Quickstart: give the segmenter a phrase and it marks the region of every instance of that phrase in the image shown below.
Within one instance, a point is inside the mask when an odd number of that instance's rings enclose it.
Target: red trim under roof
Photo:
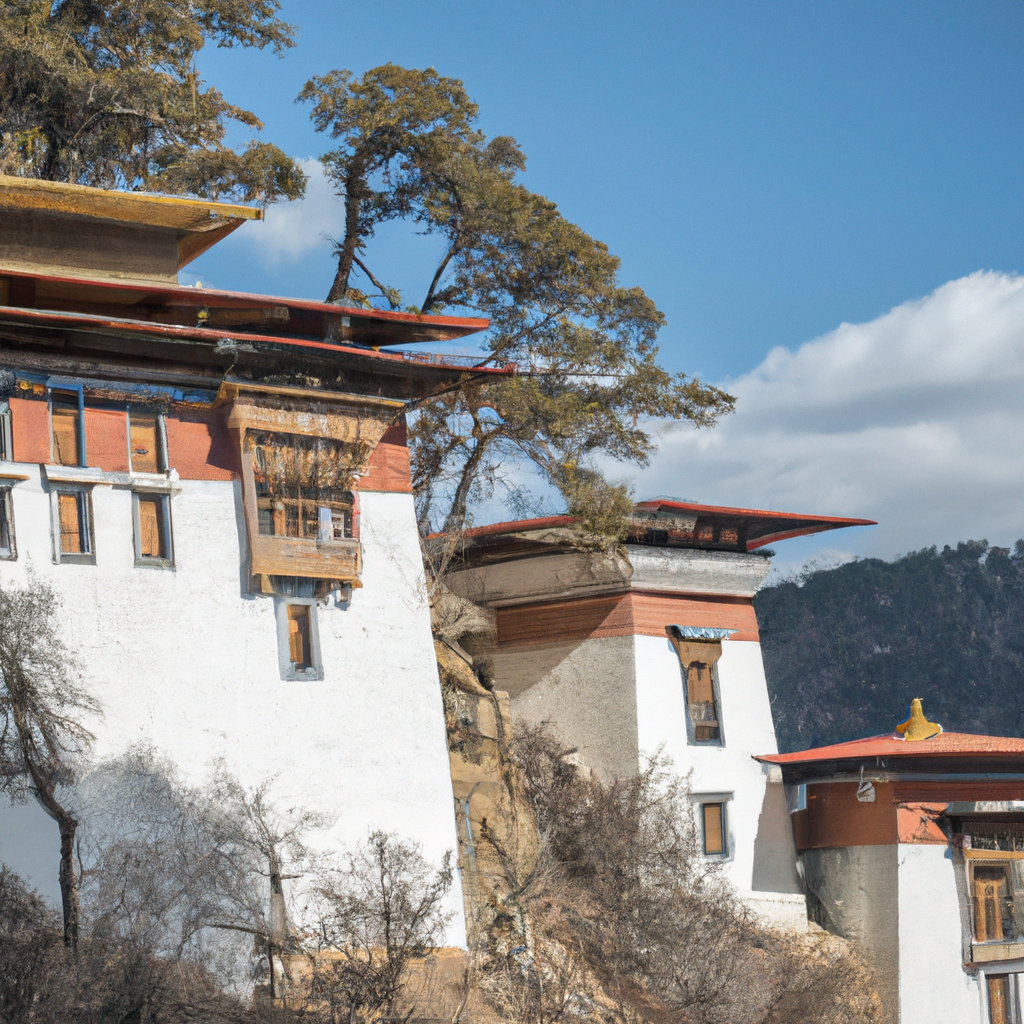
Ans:
[[[141,299],[145,297],[162,299],[165,304],[199,308],[217,308],[243,306],[262,308],[269,306],[286,306],[292,309],[316,313],[326,313],[385,323],[423,325],[445,334],[449,340],[466,336],[487,329],[490,320],[482,318],[441,316],[368,309],[364,307],[350,307],[316,301],[223,290],[111,280],[48,275],[0,268],[0,276],[18,277],[113,291],[138,293]],[[402,344],[416,339],[400,339],[383,344]]]
[[[82,330],[88,332],[114,332],[124,335],[147,335],[216,343],[226,338],[245,342],[313,349],[335,353],[348,353],[387,361],[408,362],[448,369],[457,369],[476,374],[511,375],[516,369],[508,364],[493,367],[461,364],[459,358],[431,354],[422,356],[415,353],[383,352],[372,349],[272,335],[246,333],[226,328],[210,328],[188,327],[78,313],[56,312],[0,306],[0,323],[9,322]]]
[[[881,735],[792,753],[755,756],[756,761],[781,765],[808,764],[879,757],[980,756],[1015,755],[1024,757],[1024,739],[1019,738],[943,732],[925,740],[906,740],[900,735]]]

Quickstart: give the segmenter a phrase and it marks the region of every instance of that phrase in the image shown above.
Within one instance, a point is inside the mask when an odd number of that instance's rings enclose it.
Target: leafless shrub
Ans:
[[[403,1005],[403,986],[413,961],[427,957],[441,942],[451,916],[444,908],[453,877],[450,854],[445,855],[438,869],[425,860],[419,845],[378,830],[348,856],[345,866],[325,873],[315,886],[309,910],[318,925],[307,946],[308,997],[303,1010],[307,1017],[330,1024],[411,1019],[416,1005]]]
[[[239,932],[254,936],[258,956],[264,959],[270,999],[277,999],[289,981],[286,955],[298,951],[288,920],[284,888],[285,881],[301,878],[311,868],[312,856],[303,839],[310,830],[326,823],[322,815],[299,808],[281,810],[271,798],[271,780],[248,790],[222,767],[216,773],[207,792],[213,808],[211,817],[225,868],[219,887],[220,913],[210,923],[214,928]]]
[[[226,995],[200,965],[154,955],[140,943],[103,934],[82,934],[76,951],[63,946],[60,918],[12,873],[0,869],[0,1020],[5,1024],[133,1024],[144,1020],[153,1024],[241,1024],[247,1017],[245,1006]]]
[[[540,853],[525,875],[507,877],[528,922],[527,943],[507,954],[490,956],[480,982],[502,1019],[527,1024],[553,1024],[558,1021],[659,1022],[670,1024],[781,1024],[782,1020],[824,1024],[874,1021],[879,1013],[870,978],[847,942],[785,935],[760,926],[722,878],[716,865],[702,858],[684,780],[672,775],[665,760],[655,757],[635,777],[606,784],[569,760],[570,753],[545,728],[529,728],[520,733],[513,753],[518,777],[535,810],[541,840]]]

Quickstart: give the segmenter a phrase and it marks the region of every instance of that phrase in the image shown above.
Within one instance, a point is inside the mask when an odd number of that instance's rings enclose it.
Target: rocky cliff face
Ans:
[[[512,730],[508,695],[485,687],[486,665],[476,667],[455,641],[438,637],[435,642],[445,713],[467,922],[471,949],[486,958],[506,956],[527,943],[527,922],[517,899],[518,882],[527,877],[536,859],[538,847],[536,823],[531,808],[525,800],[510,753]]]

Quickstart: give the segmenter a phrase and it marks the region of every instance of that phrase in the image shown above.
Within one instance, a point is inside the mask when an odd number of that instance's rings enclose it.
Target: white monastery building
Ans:
[[[769,558],[758,551],[770,542],[867,522],[658,500],[636,505],[629,541],[622,547],[581,548],[568,516],[509,523],[472,529],[458,562],[446,576],[447,585],[460,596],[494,610],[494,629],[490,635],[463,639],[463,645],[492,660],[495,687],[510,694],[512,719],[548,723],[583,763],[608,778],[633,775],[647,757],[660,753],[671,759],[675,772],[688,777],[705,856],[720,861],[731,883],[764,918],[781,925],[806,926],[805,904],[780,770],[754,761],[754,755],[777,751],[753,600],[769,569]]]
[[[219,762],[250,788],[268,781],[280,805],[318,812],[329,822],[312,841],[325,849],[352,845],[376,827],[410,837],[435,861],[461,846],[466,871],[478,823],[498,806],[500,752],[471,763],[449,747],[410,478],[404,411],[473,374],[509,374],[394,347],[459,338],[487,328],[487,321],[395,313],[179,286],[177,270],[260,211],[245,207],[0,177],[0,585],[46,580],[62,599],[63,629],[103,715],[85,724],[96,734],[95,759],[114,757],[134,743],[154,746],[197,783]],[[688,779],[703,849],[758,914],[779,925],[807,928],[807,921],[859,942],[876,969],[888,1022],[1021,1024],[1024,964],[1024,741],[943,733],[917,708],[895,734],[797,753],[778,754],[753,602],[768,570],[767,543],[868,522],[659,500],[637,504],[626,544],[582,536],[567,516],[479,527],[460,539],[444,585],[480,612],[447,649],[466,656],[481,737],[499,744],[513,721],[549,723],[582,763],[606,778],[627,776],[660,752]],[[0,859],[40,884],[40,851],[17,859],[8,809],[0,809]],[[451,943],[467,942],[461,894],[453,892]]]
[[[319,812],[334,824],[315,841],[326,848],[355,843],[375,827],[413,838],[435,862],[456,844],[446,736],[410,481],[403,412],[410,401],[448,388],[467,371],[450,360],[391,352],[394,345],[458,338],[486,327],[486,321],[391,313],[178,286],[177,270],[259,211],[242,207],[0,177],[0,584],[23,583],[31,572],[52,585],[61,599],[67,640],[104,715],[87,724],[97,737],[93,756],[106,759],[141,741],[170,757],[191,781],[200,781],[218,759],[248,787],[273,779],[273,796],[281,805]],[[454,941],[462,941],[461,898],[453,893]],[[38,862],[11,865],[42,881]]]

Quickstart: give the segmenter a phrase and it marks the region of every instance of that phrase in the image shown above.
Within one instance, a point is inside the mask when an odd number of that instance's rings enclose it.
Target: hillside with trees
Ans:
[[[1024,541],[1018,540],[1014,549],[992,547],[985,540],[912,552],[890,562],[865,558],[834,568],[812,571],[762,591],[756,600],[766,671],[780,749],[789,751],[857,737],[891,732],[914,697],[922,697],[927,714],[947,730],[1009,736],[1024,736]]]

